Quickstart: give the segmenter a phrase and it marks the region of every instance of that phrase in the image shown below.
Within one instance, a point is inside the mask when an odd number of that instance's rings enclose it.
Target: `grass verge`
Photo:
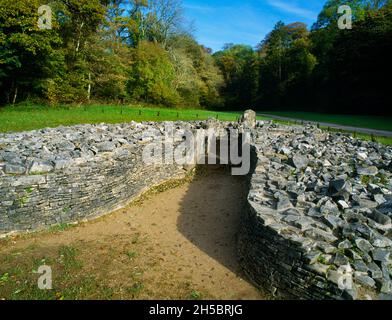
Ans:
[[[205,120],[209,118],[217,118],[224,121],[236,121],[242,114],[242,112],[221,112],[192,109],[173,109],[153,107],[136,106],[96,105],[75,107],[69,106],[63,106],[53,107],[34,105],[19,105],[5,107],[0,109],[0,132],[11,132],[26,131],[45,128],[49,127],[52,128],[60,126],[69,126],[81,124],[88,124],[107,123],[111,124],[122,123],[133,121],[141,122],[146,121],[178,121],[176,120],[188,121]]]

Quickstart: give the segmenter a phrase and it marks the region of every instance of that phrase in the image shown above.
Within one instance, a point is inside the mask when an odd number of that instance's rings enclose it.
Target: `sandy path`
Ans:
[[[231,176],[229,172],[220,168],[209,168],[207,173],[192,182],[153,196],[139,204],[134,204],[122,210],[98,220],[80,225],[75,228],[56,234],[39,234],[23,239],[17,239],[0,250],[6,252],[31,248],[33,256],[53,254],[60,246],[69,245],[78,248],[84,266],[83,273],[98,274],[102,281],[116,288],[126,288],[138,275],[145,288],[137,298],[144,299],[180,299],[188,297],[191,289],[201,292],[203,298],[222,299],[263,299],[263,295],[240,276],[236,253],[236,235],[243,203],[246,194],[244,178]],[[123,299],[130,298],[121,289],[112,297]],[[125,252],[134,252],[135,256],[130,261]]]

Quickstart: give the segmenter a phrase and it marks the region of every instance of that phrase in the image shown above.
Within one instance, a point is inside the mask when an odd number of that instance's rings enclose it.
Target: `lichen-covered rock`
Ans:
[[[257,123],[256,118],[256,113],[252,110],[248,110],[246,111],[245,111],[241,121],[244,127],[249,129],[253,129],[255,128]]]
[[[40,162],[34,161],[31,166],[29,170],[30,173],[35,174],[43,174],[48,173],[54,170],[54,167],[52,163],[48,161],[44,162],[45,161],[38,161]]]

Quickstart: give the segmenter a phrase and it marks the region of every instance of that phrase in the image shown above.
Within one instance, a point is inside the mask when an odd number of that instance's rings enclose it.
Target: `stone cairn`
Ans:
[[[343,134],[324,132],[312,126],[286,126],[259,122],[254,143],[255,164],[254,173],[251,178],[248,200],[248,208],[240,235],[239,251],[244,270],[256,284],[283,298],[312,299],[392,299],[392,226],[391,222],[392,212],[392,148],[377,143],[357,140]]]
[[[253,169],[249,177],[249,192],[246,209],[243,213],[238,246],[240,262],[249,279],[259,287],[269,291],[279,298],[312,299],[392,299],[392,221],[392,148],[377,143],[358,140],[344,134],[324,132],[312,126],[288,126],[256,121],[256,113],[247,110],[241,123],[177,122],[173,124],[177,133],[215,126],[252,130],[252,155]],[[43,229],[55,224],[75,222],[106,214],[125,205],[142,192],[155,185],[171,179],[183,177],[187,172],[179,165],[145,166],[141,158],[144,145],[165,135],[164,123],[130,123],[116,125],[83,125],[18,133],[0,134],[0,234]],[[342,281],[342,268],[346,270],[345,281]]]

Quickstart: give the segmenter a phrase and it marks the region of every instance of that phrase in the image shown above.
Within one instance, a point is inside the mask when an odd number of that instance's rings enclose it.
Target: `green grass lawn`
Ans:
[[[262,113],[285,117],[302,120],[331,123],[361,128],[367,128],[381,130],[392,131],[392,118],[390,117],[373,116],[349,115],[341,115],[325,114],[306,112],[262,112]]]
[[[218,112],[202,110],[176,109],[153,108],[138,106],[105,106],[95,105],[83,107],[50,107],[30,105],[20,105],[20,106],[0,108],[0,132],[8,132],[25,131],[49,127],[68,126],[79,124],[110,123],[120,123],[129,122],[133,120],[138,122],[147,121],[171,121],[182,120],[186,121],[195,120],[205,120],[212,117],[225,121],[236,121],[242,114],[242,112]]]
[[[77,107],[65,106],[53,107],[25,104],[26,105],[11,106],[0,108],[0,132],[12,132],[25,131],[50,127],[67,126],[82,124],[107,123],[120,123],[129,122],[133,120],[138,122],[147,121],[172,121],[181,120],[185,121],[198,120],[205,120],[212,117],[225,121],[236,121],[242,114],[242,112],[220,112],[201,110],[157,108],[159,107],[131,106],[95,105]],[[270,112],[271,114],[307,120],[323,122],[331,122],[339,124],[392,131],[392,118],[335,115],[327,115],[314,113],[294,112]],[[376,137],[377,142],[387,144],[392,144],[392,138]],[[372,138],[370,135],[358,134],[357,138],[368,140]],[[258,117],[259,120],[266,120],[269,118],[263,117]]]

